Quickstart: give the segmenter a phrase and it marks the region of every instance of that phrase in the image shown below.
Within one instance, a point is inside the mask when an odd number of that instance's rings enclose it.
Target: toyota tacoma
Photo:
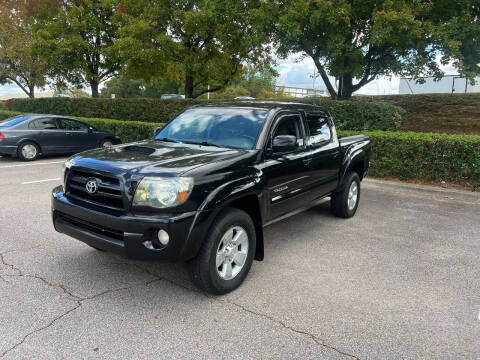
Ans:
[[[330,199],[333,215],[348,219],[356,213],[360,197],[360,184],[368,170],[371,145],[368,137],[363,135],[343,137],[337,136],[333,119],[324,108],[306,104],[273,102],[236,102],[201,105],[188,108],[155,132],[153,139],[80,153],[64,162],[63,185],[53,189],[52,212],[54,228],[99,250],[118,253],[130,258],[186,261],[192,281],[202,290],[215,294],[224,294],[237,288],[245,279],[254,260],[264,260],[264,227]]]

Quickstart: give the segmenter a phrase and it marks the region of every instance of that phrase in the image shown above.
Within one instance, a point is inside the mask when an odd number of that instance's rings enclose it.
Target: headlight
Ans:
[[[133,201],[133,206],[148,206],[158,208],[164,208],[176,206],[186,201],[192,190],[194,182],[193,178],[181,177],[174,177],[170,178],[160,177],[144,177],[137,187]]]
[[[64,183],[64,189],[66,184],[65,183],[66,177],[65,177],[67,169],[70,169],[74,164],[73,160],[71,159],[69,159],[63,163],[62,170],[62,179]]]

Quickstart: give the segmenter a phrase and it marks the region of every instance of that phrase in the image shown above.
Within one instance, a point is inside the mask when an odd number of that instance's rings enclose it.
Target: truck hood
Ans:
[[[121,174],[130,173],[138,175],[166,175],[171,176],[179,175],[202,165],[234,158],[244,155],[247,151],[241,150],[177,143],[171,143],[149,140],[121,145],[108,148],[86,151],[75,156],[73,160],[76,166],[105,171],[116,174]]]

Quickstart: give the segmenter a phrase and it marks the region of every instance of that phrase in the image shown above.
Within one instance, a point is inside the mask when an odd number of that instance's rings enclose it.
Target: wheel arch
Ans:
[[[104,134],[106,135],[101,136],[98,143],[99,147],[101,147],[104,141],[109,140],[114,144],[115,140],[114,137],[108,134]]]
[[[368,168],[368,155],[364,149],[358,149],[355,151],[347,152],[345,161],[342,167],[341,174],[338,187],[335,192],[341,191],[343,188],[345,179],[349,172],[353,171],[357,173],[361,181],[362,181]]]
[[[26,143],[34,143],[39,149],[39,154],[43,154],[43,151],[41,146],[37,141],[27,138],[25,138],[18,141],[17,146],[16,153],[17,157],[21,146]]]
[[[264,260],[264,238],[262,222],[262,215],[259,198],[256,194],[252,193],[233,199],[225,204],[224,207],[235,208],[241,210],[245,212],[249,215],[253,222],[255,226],[256,236],[256,246],[254,259],[260,261]]]

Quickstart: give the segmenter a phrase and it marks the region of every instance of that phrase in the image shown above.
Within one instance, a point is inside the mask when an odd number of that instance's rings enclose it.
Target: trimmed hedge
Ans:
[[[402,179],[415,179],[427,181],[444,181],[458,183],[464,185],[469,184],[475,190],[480,190],[480,136],[470,135],[450,135],[427,133],[401,132],[371,131],[362,131],[363,134],[370,136],[373,145],[371,160],[370,175],[377,177],[393,176]],[[119,136],[123,142],[136,141],[152,137],[154,129],[162,124],[92,118],[77,118],[100,129],[107,130]],[[21,114],[20,112],[0,111],[0,119]],[[339,130],[339,134],[346,136],[360,133],[355,131],[345,131]]]
[[[24,112],[78,116],[96,118],[109,118],[130,121],[136,121],[160,123],[164,123],[186,108],[192,105],[206,103],[206,100],[191,100],[133,99],[53,98],[41,98],[39,99],[13,99],[7,103],[7,109]],[[334,118],[339,129],[358,130],[389,130],[394,131],[399,129],[406,114],[402,108],[386,103],[375,103],[368,101],[333,101],[326,99],[300,99],[299,102],[313,104],[321,106],[328,110]]]
[[[403,180],[410,179],[416,179],[430,181],[445,181],[471,185],[475,191],[480,188],[480,136],[472,135],[451,135],[428,133],[402,132],[389,132],[376,131],[361,133],[370,136],[373,145],[371,158],[370,175],[377,177],[393,176]],[[358,132],[346,131],[340,131],[340,135],[349,135],[358,134]]]
[[[131,121],[124,121],[111,119],[72,117],[90,124],[96,128],[110,132],[120,137],[123,142],[130,142],[148,138],[152,138],[155,128],[164,124],[160,123],[150,123]],[[24,113],[12,111],[0,110],[0,121],[7,118],[24,114]]]
[[[0,110],[0,121],[12,117],[20,115],[21,115],[24,113],[16,111]]]
[[[148,123],[144,122],[115,120],[109,119],[91,118],[75,117],[99,129],[108,131],[120,137],[121,141],[125,143],[146,139],[153,138],[155,129],[163,124]]]

